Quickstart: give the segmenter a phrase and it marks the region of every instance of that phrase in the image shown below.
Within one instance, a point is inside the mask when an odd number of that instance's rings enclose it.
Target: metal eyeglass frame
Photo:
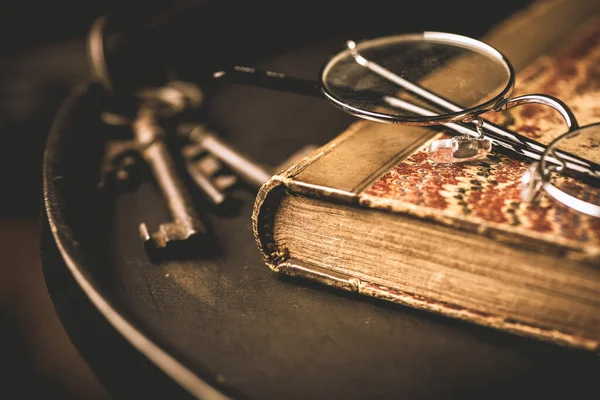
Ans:
[[[400,35],[375,39],[365,42],[362,47],[383,45],[388,42],[420,40],[429,42],[455,45],[472,50],[504,64],[508,74],[507,85],[492,99],[468,109],[464,109],[409,81],[361,55],[356,44],[351,41],[347,42],[348,49],[334,56],[325,66],[322,73],[323,81],[331,68],[343,59],[351,57],[359,64],[376,74],[394,83],[419,98],[433,103],[448,114],[437,115],[427,110],[394,97],[385,97],[388,103],[412,112],[422,117],[395,116],[359,109],[337,97],[335,93],[324,85],[323,92],[336,106],[355,116],[380,122],[413,125],[438,125],[443,124],[461,133],[474,136],[475,132],[469,132],[454,123],[457,121],[462,122],[479,121],[476,130],[480,138],[484,136],[483,122],[479,115],[488,111],[499,111],[525,104],[540,104],[551,107],[561,115],[567,126],[567,132],[554,139],[544,150],[539,160],[533,163],[524,176],[523,185],[524,200],[533,201],[542,190],[558,201],[580,212],[595,217],[600,217],[600,206],[582,200],[565,192],[550,182],[551,172],[561,172],[569,167],[581,172],[578,164],[568,165],[575,161],[583,160],[561,152],[556,149],[557,144],[574,136],[592,125],[580,127],[572,111],[564,102],[553,96],[542,94],[529,94],[510,98],[515,82],[514,69],[507,58],[499,51],[480,41],[460,35],[437,32],[425,32],[421,34]],[[598,171],[586,171],[589,178],[600,178]]]
[[[564,168],[564,164],[560,165],[548,165],[547,159],[551,157],[557,158],[555,153],[557,144],[579,135],[586,130],[591,130],[600,129],[600,123],[595,123],[584,126],[578,129],[571,130],[564,134],[559,136],[548,144],[540,162],[532,163],[524,178],[523,185],[529,185],[531,190],[528,197],[532,200],[539,196],[541,189],[558,201],[579,212],[593,217],[600,218],[600,205],[594,204],[580,199],[560,189],[552,183],[550,179],[552,172],[561,172]]]

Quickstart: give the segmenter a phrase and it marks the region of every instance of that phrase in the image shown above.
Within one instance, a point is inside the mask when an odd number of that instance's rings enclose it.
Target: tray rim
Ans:
[[[43,212],[56,247],[70,273],[86,296],[104,318],[137,350],[145,356],[164,373],[195,397],[205,399],[231,399],[221,389],[202,378],[154,342],[120,312],[112,301],[103,293],[85,266],[84,262],[85,256],[73,235],[72,231],[64,222],[64,212],[59,201],[59,190],[55,182],[55,167],[61,162],[57,156],[57,150],[64,140],[61,123],[76,106],[82,102],[82,98],[94,89],[95,82],[84,82],[75,86],[62,103],[53,121],[44,149],[42,172],[42,182]]]

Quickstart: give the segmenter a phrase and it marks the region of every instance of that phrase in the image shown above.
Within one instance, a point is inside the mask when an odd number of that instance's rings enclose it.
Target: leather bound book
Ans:
[[[339,288],[530,337],[598,353],[600,349],[600,220],[574,211],[545,195],[533,204],[520,199],[520,179],[529,164],[494,152],[483,161],[469,163],[437,164],[430,162],[424,149],[430,141],[448,134],[439,130],[357,121],[336,138],[270,179],[258,193],[252,219],[256,241],[267,265],[276,272],[318,281]],[[481,38],[507,55],[517,71],[515,96],[528,93],[546,93],[560,98],[572,108],[581,125],[600,122],[600,18],[596,2],[543,1],[532,4],[528,10],[516,15]],[[566,129],[559,115],[546,106],[528,105],[497,113],[488,113],[482,117],[546,144]]]

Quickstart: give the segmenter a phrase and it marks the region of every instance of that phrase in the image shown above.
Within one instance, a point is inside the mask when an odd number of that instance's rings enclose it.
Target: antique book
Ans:
[[[493,152],[485,161],[439,165],[428,160],[425,148],[430,141],[448,134],[440,130],[357,121],[337,137],[270,179],[258,193],[252,218],[256,242],[267,265],[276,272],[306,278],[339,288],[530,337],[598,353],[600,349],[600,220],[575,212],[546,195],[533,205],[520,199],[520,178],[528,166],[526,162]],[[571,106],[581,125],[600,121],[600,18],[593,2],[546,1],[535,3],[482,38],[508,56],[517,71],[515,94],[542,93],[555,95]],[[548,107],[527,104],[504,112],[489,112],[483,117],[546,144],[565,129],[563,120]]]

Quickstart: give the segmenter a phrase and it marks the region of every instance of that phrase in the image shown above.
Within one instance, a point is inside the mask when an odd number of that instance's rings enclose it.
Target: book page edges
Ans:
[[[364,280],[352,275],[328,269],[292,258],[286,248],[282,248],[275,242],[273,234],[273,219],[283,196],[291,194],[285,182],[290,179],[283,176],[276,176],[263,187],[257,199],[252,219],[256,242],[267,266],[275,272],[316,282],[335,288],[418,309],[508,332],[519,335],[600,354],[600,340],[554,329],[550,329],[523,322],[506,315],[487,313],[440,301],[433,298],[403,291]]]
[[[588,338],[519,322],[506,317],[479,312],[461,307],[454,304],[448,304],[429,298],[368,282],[349,275],[324,269],[314,265],[308,265],[292,258],[272,265],[272,269],[277,272],[318,282],[325,285],[371,297],[422,310],[505,331],[518,335],[542,340],[561,345],[593,352],[600,354],[600,342],[596,339]]]

